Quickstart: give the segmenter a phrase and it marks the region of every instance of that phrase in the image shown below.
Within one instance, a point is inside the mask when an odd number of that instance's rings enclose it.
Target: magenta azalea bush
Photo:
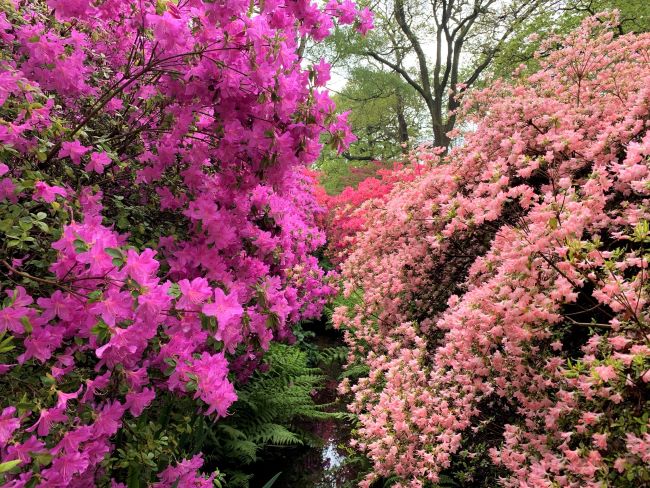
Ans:
[[[365,363],[370,371],[357,381],[345,380],[340,389],[351,394],[350,410],[360,416],[354,444],[372,460],[373,470],[362,486],[382,476],[404,487],[440,486],[579,487],[632,487],[650,484],[650,322],[648,266],[650,251],[650,34],[614,37],[610,17],[589,18],[574,34],[548,42],[539,73],[510,83],[500,82],[465,99],[465,122],[476,129],[464,135],[464,144],[442,157],[427,149],[417,156],[430,167],[412,182],[398,183],[380,205],[361,206],[368,227],[356,236],[350,254],[342,266],[347,294],[360,296],[357,304],[337,308],[334,320],[345,332],[351,363]]]
[[[120,466],[113,442],[129,434],[123,427],[164,397],[192,399],[195,411],[215,419],[226,415],[236,397],[233,381],[250,375],[270,341],[291,339],[291,323],[317,315],[332,290],[313,253],[325,240],[313,219],[319,208],[312,194],[313,181],[300,169],[316,160],[324,133],[335,147],[344,148],[352,136],[322,87],[327,65],[301,69],[298,46],[309,38],[319,41],[328,35],[335,19],[365,32],[371,25],[370,13],[333,0],[323,8],[304,0],[226,1],[75,0],[11,1],[0,4],[0,233],[0,367],[3,410],[0,416],[0,475],[8,487],[123,486],[113,475]],[[185,461],[171,455],[155,486],[212,486],[214,475],[196,474],[203,462],[199,454]]]

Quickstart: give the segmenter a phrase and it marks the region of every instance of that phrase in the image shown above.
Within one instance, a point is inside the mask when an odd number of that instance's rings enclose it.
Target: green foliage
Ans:
[[[304,445],[314,445],[318,443],[303,427],[305,421],[333,419],[339,416],[335,413],[326,412],[327,405],[317,405],[312,394],[321,388],[324,378],[320,369],[308,366],[308,355],[298,347],[273,343],[264,359],[269,371],[254,373],[251,379],[238,390],[238,401],[232,406],[232,415],[214,425],[214,434],[209,441],[209,449],[220,462],[227,474],[228,486],[247,486],[247,479],[251,477],[245,474],[245,466],[257,461],[265,449]]]
[[[577,28],[584,18],[599,12],[618,10],[620,23],[618,33],[636,32],[637,33],[650,31],[650,3],[646,0],[560,0],[553,9],[545,9],[530,17],[520,25],[513,35],[496,56],[492,64],[491,73],[492,77],[508,78],[512,76],[513,71],[523,63],[525,67],[523,74],[531,74],[539,69],[539,62],[534,56],[543,41],[553,35],[564,35]]]
[[[333,152],[323,151],[320,159],[314,166],[320,173],[319,183],[329,195],[336,195],[340,193],[347,187],[355,187],[366,178],[374,176],[379,169],[392,167],[392,162],[389,160],[383,161],[349,160]]]
[[[395,73],[378,70],[369,67],[365,68],[356,67],[351,71],[346,85],[334,98],[338,110],[342,112],[350,111],[349,121],[358,141],[352,144],[349,151],[353,156],[365,156],[383,160],[398,156],[401,152],[400,143],[407,142],[405,138],[412,139],[419,137],[419,119],[418,114],[422,108],[421,100],[415,91]],[[405,133],[400,133],[399,117],[403,118]]]
[[[213,469],[225,487],[247,487],[252,476],[250,465],[258,461],[272,450],[305,445],[317,445],[318,441],[304,427],[308,421],[338,418],[342,414],[326,412],[327,405],[317,404],[312,394],[322,387],[324,377],[320,369],[308,366],[308,354],[299,347],[273,343],[263,361],[269,367],[266,372],[256,371],[250,379],[238,387],[238,401],[231,407],[229,416],[216,422],[207,417],[194,415],[195,407],[190,398],[179,399],[171,396],[156,398],[154,404],[137,419],[126,422],[116,440],[116,451],[106,463],[116,480],[124,482],[131,488],[148,486],[149,481],[155,479],[155,475],[178,456],[188,458],[203,451],[208,470]]]
[[[327,194],[334,195],[339,193],[347,186],[355,187],[360,181],[375,174],[379,169],[392,167],[393,161],[401,159],[407,145],[421,136],[422,116],[422,101],[413,88],[406,84],[397,74],[368,67],[351,69],[346,86],[334,98],[338,112],[349,112],[348,121],[357,139],[344,154],[339,154],[330,149],[324,151],[315,166],[322,174],[320,181]]]

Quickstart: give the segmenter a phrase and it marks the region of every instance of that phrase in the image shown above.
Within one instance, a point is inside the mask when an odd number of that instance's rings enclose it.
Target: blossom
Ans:
[[[111,289],[106,293],[104,298],[92,306],[89,311],[94,314],[100,315],[103,321],[110,326],[114,326],[121,320],[130,317],[132,310],[132,298],[128,292],[122,292]]]
[[[204,304],[202,310],[205,315],[216,317],[219,325],[223,327],[227,326],[233,318],[240,317],[243,313],[243,309],[238,300],[237,295],[233,293],[226,295],[221,288],[215,288],[214,293],[214,302]]]
[[[155,397],[155,393],[153,389],[149,388],[145,388],[139,392],[131,392],[127,393],[125,406],[126,406],[134,417],[140,416],[145,408],[150,405]]]
[[[111,158],[106,152],[102,151],[103,152],[95,152],[91,154],[90,161],[85,167],[85,171],[92,171],[102,174],[104,171],[105,167],[111,163]]]
[[[124,270],[140,285],[145,286],[150,283],[158,270],[159,264],[155,258],[156,252],[150,249],[145,249],[141,254],[132,249],[128,249],[126,257],[126,263]]]
[[[227,415],[227,409],[237,398],[233,385],[227,379],[227,362],[224,357],[223,353],[211,355],[205,351],[198,359],[193,361],[190,370],[196,377],[197,381],[195,398],[199,398],[209,406],[205,415],[209,415],[215,412],[222,417]]]
[[[64,413],[64,409],[59,407],[47,409],[41,409],[38,421],[25,431],[30,432],[36,429],[39,436],[47,436],[54,424],[68,420],[68,418]]]
[[[212,293],[212,290],[207,281],[203,278],[196,278],[191,281],[184,279],[179,281],[178,283],[181,294],[181,298],[177,302],[176,307],[181,310],[193,310],[209,298]]]
[[[613,379],[617,378],[617,373],[615,369],[611,366],[601,365],[603,366],[598,366],[594,368],[594,370],[600,379],[604,382],[608,382]]]
[[[55,185],[51,186],[41,181],[37,181],[35,184],[34,199],[41,198],[46,202],[51,203],[55,200],[57,195],[59,195],[65,198],[67,195],[67,191],[63,188]]]
[[[47,0],[43,3],[16,2],[10,14],[0,13],[1,58],[11,59],[0,74],[0,103],[6,111],[0,129],[0,145],[7,146],[0,168],[0,206],[9,206],[26,240],[11,239],[5,261],[21,273],[5,270],[9,279],[30,284],[8,290],[0,308],[0,329],[7,336],[0,373],[12,375],[27,371],[44,381],[16,385],[16,398],[29,397],[36,413],[5,410],[0,419],[4,458],[22,462],[4,475],[4,481],[17,487],[36,481],[45,486],[90,486],[107,483],[113,474],[105,461],[113,456],[125,412],[139,417],[159,394],[182,396],[204,408],[191,413],[223,417],[237,397],[228,376],[247,377],[259,362],[258,343],[267,348],[274,336],[290,340],[292,322],[318,316],[333,290],[314,255],[326,240],[315,219],[319,209],[312,182],[303,169],[319,157],[321,135],[330,129],[334,104],[325,91],[314,90],[309,68],[300,66],[296,38],[323,39],[334,27],[333,15],[357,26],[360,14],[350,0],[328,12],[315,3],[270,0],[250,17],[246,1],[170,3],[124,1]],[[158,486],[212,486],[214,477],[197,473],[203,462],[200,456],[161,467]],[[130,51],[148,53],[158,64],[155,76],[127,55]],[[331,130],[340,149],[352,138],[343,119]],[[49,203],[47,225],[27,218],[41,202]],[[220,322],[211,337],[202,316],[203,308]],[[254,333],[244,327],[244,310],[257,318]],[[317,82],[325,83],[326,68],[321,62]],[[213,355],[215,339],[223,341],[223,352]],[[272,329],[266,323],[280,314]],[[226,44],[211,48],[217,38]]]
[[[330,70],[331,66],[327,63],[326,63],[324,59],[321,59],[318,64],[314,64],[314,70],[315,76],[314,83],[318,86],[324,86],[330,78]]]
[[[10,406],[3,409],[0,415],[0,446],[4,448],[13,435],[13,434],[20,426],[20,419],[15,416],[16,408],[12,406]]]
[[[80,165],[82,156],[88,152],[91,148],[82,145],[77,139],[73,141],[64,141],[61,145],[58,155],[59,158],[69,157],[75,165]]]

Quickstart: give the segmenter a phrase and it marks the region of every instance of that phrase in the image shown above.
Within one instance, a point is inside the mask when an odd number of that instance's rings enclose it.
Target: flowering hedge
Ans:
[[[329,67],[324,63],[302,70],[298,43],[327,37],[335,18],[364,32],[372,25],[369,11],[358,11],[350,1],[328,3],[322,10],[306,0],[214,1],[47,0],[35,2],[10,1],[0,4],[0,255],[0,386],[3,396],[0,420],[0,481],[6,486],[122,486],[114,476],[123,465],[114,451],[114,440],[128,434],[122,427],[164,397],[194,398],[198,411],[215,419],[226,414],[236,395],[232,382],[251,373],[270,340],[291,338],[291,322],[318,315],[331,289],[312,254],[325,240],[313,219],[319,208],[311,192],[312,180],[299,169],[315,160],[320,150],[319,136],[327,132],[334,147],[344,148],[352,136],[322,87]],[[214,475],[198,475],[202,455],[181,462],[173,451],[155,486],[212,486]]]
[[[394,162],[391,169],[382,167],[378,161],[374,175],[363,179],[355,187],[349,186],[337,195],[328,195],[320,184],[316,189],[316,199],[325,208],[326,212],[318,217],[327,235],[327,256],[334,264],[338,264],[344,260],[349,250],[353,248],[356,234],[366,229],[366,218],[370,208],[375,208],[381,206],[388,196],[395,185],[407,183],[414,180],[423,170],[426,165],[425,160],[434,156],[427,153],[419,152],[424,160],[418,158],[416,153],[408,155],[403,162]]]
[[[361,304],[337,308],[334,319],[351,347],[350,361],[367,363],[370,373],[356,382],[345,381],[341,388],[352,393],[350,409],[360,416],[355,444],[368,455],[374,466],[364,486],[379,476],[397,478],[397,486],[418,487],[451,479],[472,486],[553,487],[641,486],[650,483],[650,326],[648,262],[650,258],[650,34],[613,37],[610,17],[588,18],[574,34],[550,40],[539,73],[508,83],[500,82],[465,99],[465,120],[477,129],[466,135],[465,144],[445,156],[430,155],[431,167],[411,183],[397,185],[380,206],[367,206],[367,229],[359,234],[342,268],[347,293],[362,295]]]

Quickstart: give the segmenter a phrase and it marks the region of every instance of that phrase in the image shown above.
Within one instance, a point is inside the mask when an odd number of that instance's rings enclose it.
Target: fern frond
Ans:
[[[266,424],[252,436],[252,440],[257,443],[279,445],[300,445],[304,444],[303,440],[295,433],[290,431],[282,425],[276,424]]]

